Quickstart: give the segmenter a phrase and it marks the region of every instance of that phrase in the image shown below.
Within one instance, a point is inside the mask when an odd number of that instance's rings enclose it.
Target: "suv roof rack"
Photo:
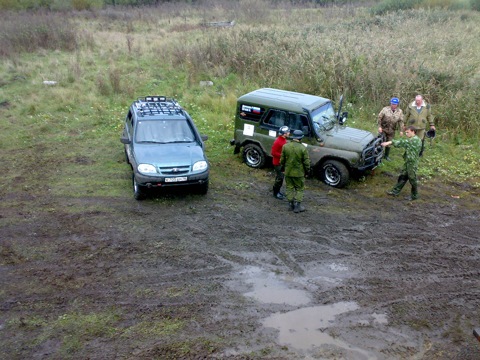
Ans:
[[[133,105],[141,116],[164,115],[184,115],[183,109],[174,98],[168,98],[164,96],[146,96],[138,98]]]

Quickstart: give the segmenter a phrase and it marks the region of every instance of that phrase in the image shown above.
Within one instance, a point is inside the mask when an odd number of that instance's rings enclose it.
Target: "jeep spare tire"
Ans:
[[[321,166],[321,177],[324,182],[328,185],[338,188],[342,188],[346,186],[349,181],[349,172],[346,166],[342,163],[338,161],[334,160],[328,160]]]
[[[249,167],[256,168],[262,168],[265,164],[266,160],[266,156],[261,147],[255,144],[248,144],[244,147],[243,154],[243,158],[245,162]]]

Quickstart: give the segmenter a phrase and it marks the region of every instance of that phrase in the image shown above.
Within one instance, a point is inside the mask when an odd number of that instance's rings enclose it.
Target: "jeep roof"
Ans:
[[[289,111],[300,113],[307,111],[311,111],[316,109],[328,102],[332,102],[329,99],[313,95],[300,93],[289,91],[270,88],[263,88],[251,92],[240,97],[238,101],[254,104],[260,104],[264,106],[275,108],[280,108]]]

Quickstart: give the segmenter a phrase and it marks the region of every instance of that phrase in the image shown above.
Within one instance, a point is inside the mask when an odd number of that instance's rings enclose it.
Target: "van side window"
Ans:
[[[271,127],[276,127],[278,128],[283,126],[287,124],[287,115],[284,111],[274,110],[270,110],[265,119],[263,124],[268,126]]]
[[[240,118],[244,120],[259,121],[265,112],[265,109],[257,106],[255,106],[244,104],[240,104],[239,109],[239,114]]]
[[[294,113],[289,113],[289,120],[287,126],[289,126],[292,132],[295,130],[302,130],[306,136],[309,132],[308,120],[306,116]]]

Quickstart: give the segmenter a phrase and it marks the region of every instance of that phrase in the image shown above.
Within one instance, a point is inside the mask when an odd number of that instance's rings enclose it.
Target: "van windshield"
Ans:
[[[336,115],[333,107],[331,102],[329,102],[311,112],[311,115],[315,131],[318,136],[321,132],[331,130],[334,126],[336,122]]]

